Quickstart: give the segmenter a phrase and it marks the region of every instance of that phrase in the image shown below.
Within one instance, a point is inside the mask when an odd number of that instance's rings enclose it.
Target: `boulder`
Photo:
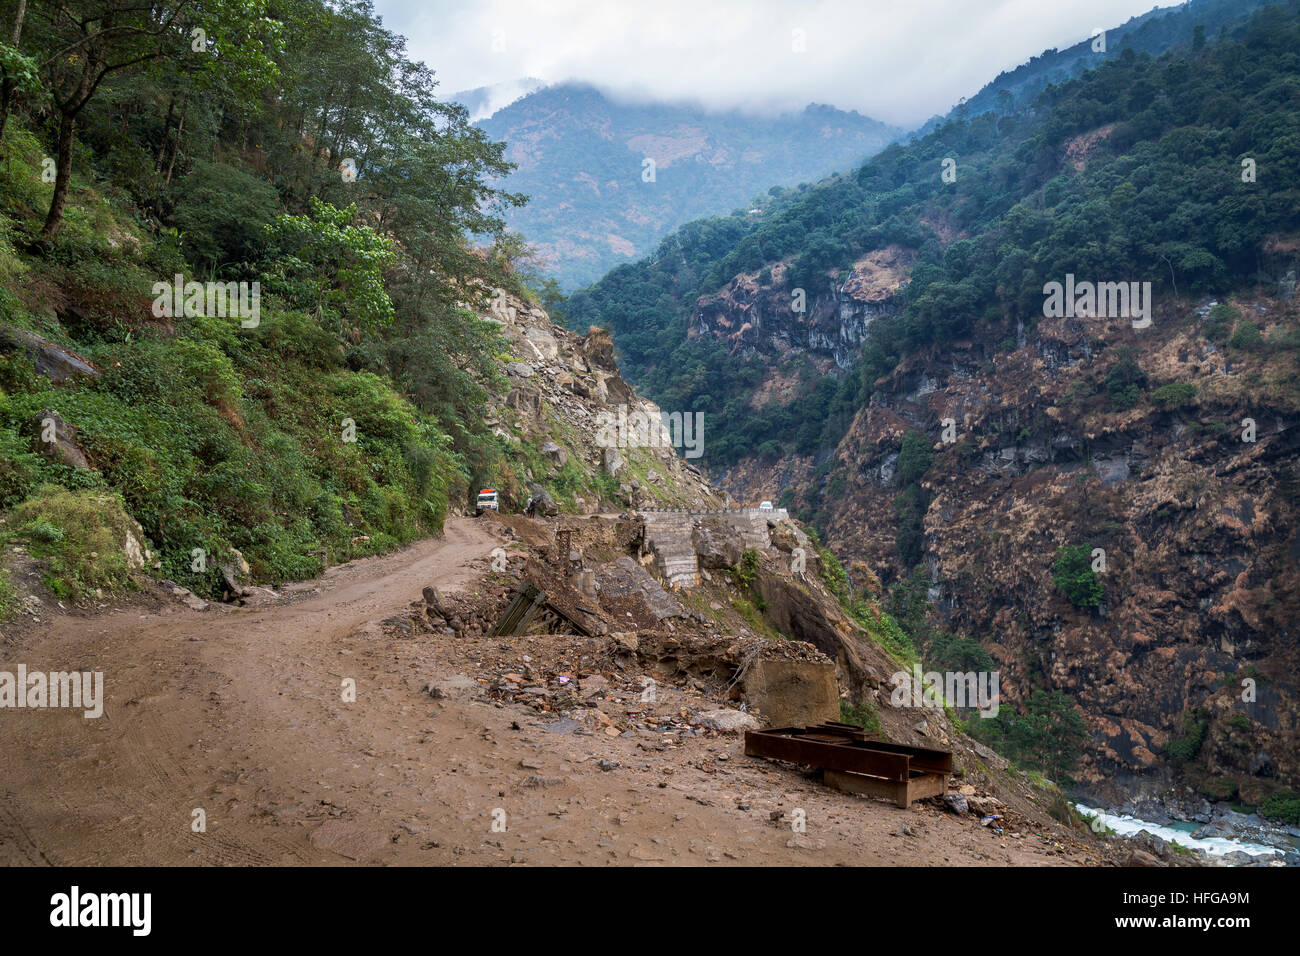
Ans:
[[[36,447],[45,457],[77,469],[89,469],[91,465],[85,453],[75,441],[76,431],[64,421],[57,411],[47,408],[38,413],[32,420],[36,435]]]
[[[649,572],[630,556],[624,555],[612,564],[598,569],[598,587],[602,602],[608,607],[610,602],[632,600],[639,604],[657,621],[685,616],[685,608],[661,586]]]
[[[539,389],[532,387],[520,385],[512,389],[506,397],[506,404],[521,414],[528,416],[535,417],[539,414],[541,406],[541,393]]]
[[[969,812],[969,808],[967,798],[959,793],[948,793],[943,796],[943,801],[945,805],[946,809],[956,814],[963,815]]]
[[[555,338],[548,330],[540,327],[530,327],[524,331],[524,336],[528,343],[535,349],[539,359],[551,361],[557,360],[559,356],[559,348]]]
[[[422,589],[422,595],[425,603],[429,609],[439,616],[444,617],[448,616],[446,608],[440,591],[435,586],[428,586]]]
[[[466,675],[454,675],[449,677],[432,680],[423,689],[435,699],[453,699],[469,697],[479,692],[480,686],[476,681]]]
[[[744,546],[739,534],[724,521],[715,517],[707,517],[693,530],[692,537],[699,564],[703,569],[718,570],[731,567],[739,563],[743,556]]]
[[[1003,805],[1001,801],[991,796],[966,795],[969,812],[982,817],[991,814],[1001,812]]]
[[[558,467],[563,467],[567,462],[569,458],[568,452],[553,441],[547,441],[541,447],[541,452],[552,462]]]
[[[533,484],[529,487],[536,502],[537,513],[544,516],[551,517],[559,514],[558,505],[548,491],[537,484]]]
[[[827,721],[838,721],[840,716],[839,693],[834,663],[829,660],[817,661],[759,657],[750,664],[743,674],[744,695],[749,705],[763,714],[776,727],[813,725]]]
[[[760,729],[762,725],[760,721],[751,715],[741,711],[725,709],[700,712],[694,717],[694,723],[707,729],[723,732],[735,732]]]
[[[625,461],[617,448],[611,447],[607,447],[603,449],[603,468],[606,474],[612,477],[616,476],[625,467]]]
[[[48,340],[33,331],[14,327],[0,327],[0,346],[12,350],[20,350],[27,353],[37,373],[45,376],[56,385],[74,379],[99,377],[100,373],[90,362],[76,353]]]
[[[1159,867],[1164,865],[1161,861],[1154,856],[1141,850],[1132,850],[1127,859],[1125,865],[1132,867]]]
[[[612,337],[608,331],[596,326],[591,326],[587,335],[582,341],[582,352],[588,366],[594,370],[598,369],[617,374],[618,368],[614,353]]]
[[[241,552],[232,547],[228,549],[225,559],[220,562],[219,567],[222,578],[226,599],[232,599],[241,597],[246,593],[248,580],[251,573],[251,569]]]

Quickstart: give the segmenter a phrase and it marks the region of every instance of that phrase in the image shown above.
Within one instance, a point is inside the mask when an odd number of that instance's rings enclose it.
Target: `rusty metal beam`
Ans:
[[[868,749],[861,740],[836,743],[777,732],[750,732],[745,733],[745,754],[815,766],[828,769],[860,773],[896,781],[906,781],[910,778],[909,756]]]
[[[948,752],[864,739],[862,732],[850,725],[831,723],[803,728],[779,728],[766,731],[750,731],[745,734],[745,754],[815,766],[829,770],[865,774],[904,783],[919,774],[951,774],[953,756]]]

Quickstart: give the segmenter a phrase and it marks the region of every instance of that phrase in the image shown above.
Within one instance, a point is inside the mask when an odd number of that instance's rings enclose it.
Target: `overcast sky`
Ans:
[[[387,27],[408,37],[410,54],[435,69],[442,95],[531,76],[547,82],[586,81],[623,97],[698,101],[709,108],[777,112],[819,101],[901,125],[914,125],[947,110],[1000,73],[1051,47],[1065,47],[1155,7],[1175,6],[1171,0],[579,0],[373,0]],[[802,32],[805,50],[795,53],[797,30]]]

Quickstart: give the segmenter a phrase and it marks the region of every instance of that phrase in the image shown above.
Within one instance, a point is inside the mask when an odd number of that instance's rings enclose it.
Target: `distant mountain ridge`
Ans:
[[[1050,84],[1058,84],[1077,76],[1086,69],[1095,68],[1109,55],[1117,54],[1125,49],[1157,55],[1174,46],[1194,43],[1197,27],[1201,28],[1206,39],[1213,39],[1219,30],[1240,22],[1254,10],[1277,4],[1280,0],[1190,0],[1177,6],[1156,7],[1121,24],[1104,30],[1104,50],[1094,50],[1095,36],[1089,36],[1067,47],[1048,49],[1011,70],[1004,71],[946,116],[935,116],[913,132],[909,138],[919,138],[950,119],[993,111],[1004,112],[1024,107]]]
[[[530,77],[517,79],[453,93],[450,100],[463,106],[468,110],[471,122],[477,122],[490,116],[521,98],[539,90],[546,85],[542,80]]]
[[[857,114],[814,103],[800,112],[761,118],[735,111],[711,113],[687,104],[631,104],[619,102],[588,85],[565,84],[540,88],[477,123],[490,138],[508,143],[507,158],[519,166],[503,186],[530,196],[530,204],[507,215],[508,225],[538,247],[551,273],[567,291],[594,281],[614,267],[649,254],[667,233],[692,219],[729,212],[775,186],[793,186],[856,166],[902,134],[903,130]]]

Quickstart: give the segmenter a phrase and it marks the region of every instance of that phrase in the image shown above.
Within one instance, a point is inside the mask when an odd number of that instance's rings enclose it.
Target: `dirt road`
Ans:
[[[553,733],[528,709],[479,699],[434,700],[421,689],[433,678],[473,671],[475,648],[448,648],[444,636],[391,638],[377,622],[405,609],[426,584],[451,592],[476,580],[497,540],[470,519],[455,519],[443,539],[422,542],[398,553],[330,570],[315,593],[288,605],[225,614],[173,606],[57,619],[0,650],[0,669],[103,671],[104,716],[86,720],[79,711],[0,709],[0,865],[447,864],[949,864],[1037,865],[1082,862],[1087,851],[1032,834],[999,838],[974,823],[926,807],[903,811],[886,804],[835,794],[798,774],[743,756],[739,737],[714,738],[659,753],[638,740]],[[795,808],[806,816],[807,832],[796,835],[788,822]],[[356,701],[343,700],[347,680],[355,681]],[[207,829],[195,832],[196,811],[202,811]],[[492,640],[490,651],[516,650]]]

